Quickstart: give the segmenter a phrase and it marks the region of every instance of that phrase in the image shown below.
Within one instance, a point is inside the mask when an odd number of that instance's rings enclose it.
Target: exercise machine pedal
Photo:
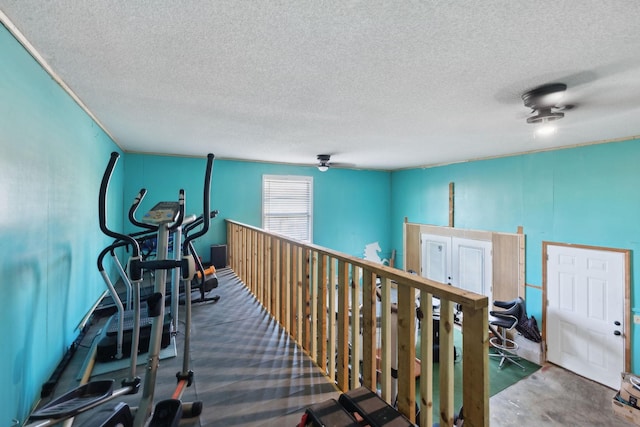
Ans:
[[[91,407],[95,406],[101,403],[111,396],[113,392],[114,380],[100,380],[87,383],[70,391],[31,414],[30,418],[35,420],[42,419],[52,419],[72,417]]]
[[[191,402],[182,402],[182,418],[191,418],[196,417],[201,415],[203,407],[203,401],[195,401]]]
[[[118,326],[116,317],[112,317],[104,328],[97,344],[96,361],[103,363],[108,362],[115,359],[117,354],[117,334]],[[145,316],[140,318],[140,332],[138,348],[138,354],[148,352],[151,336],[151,326],[153,318],[149,316]],[[127,311],[125,315],[123,345],[122,349],[123,353],[123,357],[130,357],[131,353],[131,342],[133,335],[133,312]],[[163,320],[163,325],[161,343],[161,348],[165,348],[169,346],[171,342],[171,313],[166,313]]]
[[[83,427],[125,427],[133,425],[133,417],[129,406],[124,402],[118,402],[115,406],[102,408],[92,413],[92,417],[81,425]]]
[[[156,404],[153,415],[148,427],[178,427],[180,420],[182,417],[182,402],[177,399],[169,399],[160,401]]]

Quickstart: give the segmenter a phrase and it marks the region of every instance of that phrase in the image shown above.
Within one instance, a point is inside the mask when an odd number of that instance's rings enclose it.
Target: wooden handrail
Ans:
[[[432,362],[433,322],[425,322],[419,331],[422,345],[420,355],[420,372],[416,373],[416,338],[415,295],[419,291],[420,301],[431,301],[432,296],[440,298],[439,416],[440,426],[452,426],[454,414],[453,347],[453,305],[461,305],[464,320],[462,328],[463,398],[465,426],[485,426],[489,424],[488,363],[488,302],[487,297],[319,246],[302,242],[231,220],[227,220],[227,243],[229,247],[229,264],[257,299],[343,392],[362,384],[380,390],[382,397],[391,404],[397,396],[398,409],[412,421],[416,421],[416,374],[420,375],[420,424],[427,427],[433,423]],[[392,315],[390,303],[390,288],[397,285],[397,315]],[[432,308],[430,302],[422,307],[426,319],[432,319]],[[376,278],[380,280],[381,303],[376,301]],[[391,370],[397,365],[397,382],[394,388]]]

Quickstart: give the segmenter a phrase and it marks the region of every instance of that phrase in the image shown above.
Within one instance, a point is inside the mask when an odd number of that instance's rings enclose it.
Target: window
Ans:
[[[312,242],[312,221],[313,177],[307,176],[263,175],[262,227],[265,229],[295,239],[307,242]]]

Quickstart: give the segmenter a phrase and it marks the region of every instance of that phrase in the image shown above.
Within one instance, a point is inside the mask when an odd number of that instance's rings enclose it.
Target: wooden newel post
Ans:
[[[463,406],[465,426],[489,426],[489,394],[488,343],[488,309],[486,298],[484,307],[474,310],[468,307],[463,307],[463,346],[464,350],[463,355]]]

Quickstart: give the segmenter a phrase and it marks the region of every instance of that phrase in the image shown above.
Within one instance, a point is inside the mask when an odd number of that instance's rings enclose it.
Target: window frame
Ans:
[[[269,231],[274,232],[293,239],[308,243],[313,243],[313,190],[314,184],[312,176],[300,175],[287,175],[265,174],[262,177],[262,192],[261,210],[262,228]],[[266,213],[267,202],[266,185],[269,182],[276,182],[274,181],[287,182],[287,181],[307,184],[308,192],[308,199],[306,204],[308,211],[304,212],[299,215],[291,215],[291,218],[296,217],[305,217],[307,222],[307,228],[308,240],[303,239],[283,233],[282,230],[269,230],[266,226],[266,219],[273,216],[274,217],[279,215]],[[269,198],[275,199],[278,195]]]

